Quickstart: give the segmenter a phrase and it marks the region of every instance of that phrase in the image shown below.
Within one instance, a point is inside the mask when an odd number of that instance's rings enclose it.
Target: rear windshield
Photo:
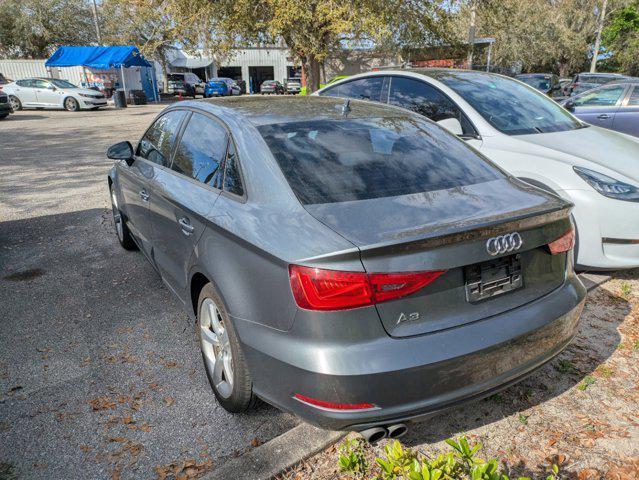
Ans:
[[[259,130],[272,152],[292,189],[303,204],[331,203],[412,194],[475,184],[504,177],[500,171],[456,137],[425,120],[400,118],[373,118],[369,119],[319,120],[260,126]]]
[[[167,76],[167,80],[170,81],[184,81],[184,75],[182,74],[168,74]]]
[[[210,81],[209,84],[211,86],[226,86],[226,82],[222,81]]]

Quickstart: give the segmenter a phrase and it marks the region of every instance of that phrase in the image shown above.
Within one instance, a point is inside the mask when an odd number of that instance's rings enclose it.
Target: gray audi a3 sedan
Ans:
[[[480,398],[520,379],[558,354],[573,337],[586,292],[573,270],[572,253],[574,238],[568,202],[509,176],[445,129],[415,113],[382,104],[326,97],[254,97],[180,102],[162,111],[134,148],[127,141],[113,145],[106,155],[116,161],[108,176],[117,236],[124,249],[141,249],[193,320],[213,392],[222,406],[230,412],[244,411],[258,398],[325,428],[358,430],[371,440],[404,434],[407,424],[469,399]]]

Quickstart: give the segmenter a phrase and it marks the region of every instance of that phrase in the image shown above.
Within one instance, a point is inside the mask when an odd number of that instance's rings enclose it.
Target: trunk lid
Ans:
[[[570,227],[570,204],[553,195],[514,179],[504,178],[498,180],[425,193],[348,202],[311,205],[304,206],[314,217],[356,245],[360,249],[363,266],[369,272],[412,272],[432,270],[447,270],[436,281],[410,296],[377,304],[377,310],[387,332],[394,337],[412,336],[452,327],[498,314],[534,300],[561,286],[564,280],[567,264],[567,254],[551,255],[545,246],[565,233]],[[490,238],[514,233],[518,233],[522,241],[521,248],[493,256],[487,251],[486,242]],[[480,283],[484,289],[506,276],[510,279],[510,285],[503,285],[504,291],[479,300],[471,291]]]

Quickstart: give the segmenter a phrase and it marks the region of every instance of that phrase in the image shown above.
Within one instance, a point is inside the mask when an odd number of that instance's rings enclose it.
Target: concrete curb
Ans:
[[[348,432],[327,431],[307,424],[303,423],[243,455],[223,463],[220,468],[216,469],[207,476],[203,477],[204,480],[268,480],[335,443],[345,436]],[[609,280],[611,276],[585,272],[578,275],[589,292]]]
[[[321,451],[338,441],[349,432],[343,432],[323,430],[308,424],[302,423],[294,428],[254,449],[245,454],[224,463],[219,468],[215,469],[207,476],[201,477],[205,480],[267,480],[277,475],[307,458]]]
[[[589,292],[590,291],[611,279],[611,275],[600,274],[594,273],[585,272],[578,275],[580,279]]]

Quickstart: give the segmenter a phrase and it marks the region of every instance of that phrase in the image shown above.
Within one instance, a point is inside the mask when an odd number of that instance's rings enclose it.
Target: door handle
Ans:
[[[182,231],[186,236],[190,236],[194,231],[194,226],[191,225],[189,219],[185,217],[178,219],[178,222],[180,225]]]
[[[611,116],[607,114],[601,114],[596,117],[599,119],[607,119],[611,118]]]
[[[141,198],[144,202],[148,202],[150,196],[144,189],[140,191],[139,194]]]

